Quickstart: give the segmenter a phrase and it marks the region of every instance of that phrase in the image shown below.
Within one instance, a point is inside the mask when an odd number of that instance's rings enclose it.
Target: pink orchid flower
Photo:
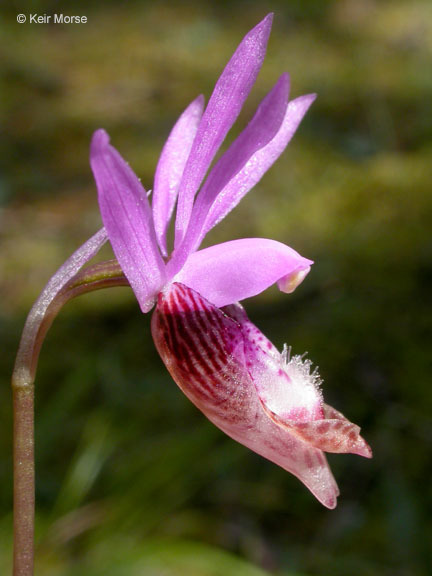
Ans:
[[[216,425],[233,438],[297,476],[326,507],[333,508],[339,491],[322,452],[350,452],[370,457],[370,448],[359,435],[359,428],[345,419],[340,413],[324,404],[316,372],[310,373],[310,362],[297,356],[290,359],[286,350],[281,354],[249,320],[238,302],[255,295],[276,283],[282,292],[292,292],[309,272],[312,262],[282,243],[262,238],[241,239],[198,250],[204,236],[233,209],[283,152],[315,97],[307,94],[288,102],[289,77],[284,73],[260,104],[252,120],[205,176],[224,138],[238,116],[263,63],[272,20],[271,14],[245,36],[222,73],[205,110],[202,95],[193,101],[178,119],[164,147],[156,170],[151,207],[149,196],[132,170],[110,143],[104,130],[97,130],[92,140],[90,161],[96,181],[102,218],[116,257],[135,294],[144,313],[156,306],[152,321],[152,334],[159,353],[175,381],[192,402]],[[176,205],[174,249],[168,254],[167,231]]]

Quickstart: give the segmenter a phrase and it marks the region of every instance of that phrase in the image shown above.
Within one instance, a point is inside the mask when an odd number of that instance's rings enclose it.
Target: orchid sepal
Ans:
[[[199,187],[211,162],[229,130],[237,118],[246,99],[257,77],[264,60],[267,44],[271,29],[273,14],[269,14],[256,26],[246,34],[224,69],[216,84],[200,123],[197,135],[194,141],[189,159],[185,167],[179,195],[175,227],[175,246],[178,247],[183,239],[189,223],[195,194]]]
[[[97,186],[100,209],[104,224],[116,257],[133,289],[143,312],[148,312],[154,305],[157,293],[166,282],[165,264],[158,249],[152,214],[146,192],[136,175],[114,147],[110,145],[109,137],[105,131],[99,130],[94,133],[91,145],[90,160]]]
[[[186,109],[181,115],[174,126],[164,146],[156,169],[152,200],[152,209],[156,235],[161,252],[165,258],[168,254],[166,234],[178,194],[185,166],[191,150],[197,132],[204,108],[204,97],[200,94]]]

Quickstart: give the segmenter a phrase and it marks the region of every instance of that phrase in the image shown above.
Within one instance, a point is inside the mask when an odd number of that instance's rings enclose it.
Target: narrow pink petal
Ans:
[[[133,289],[143,312],[149,311],[155,302],[155,298],[165,280],[165,266],[158,249],[151,211],[145,191],[135,174],[121,156],[109,143],[109,136],[102,130],[97,130],[92,138],[90,161],[97,185],[101,215],[115,254],[122,269]]]
[[[261,102],[254,116],[247,126],[218,161],[212,169],[196,199],[186,234],[182,243],[175,252],[170,263],[170,270],[178,271],[191,253],[197,249],[205,234],[203,227],[211,207],[221,190],[225,188],[228,184],[258,150],[266,146],[275,136],[279,130],[285,115],[289,91],[289,78],[287,74],[283,74],[272,89]]]
[[[269,239],[253,238],[236,240],[216,245],[191,254],[184,266],[174,278],[174,281],[183,283],[198,292],[205,298],[218,307],[224,306],[258,294],[283,278],[287,282],[290,277],[298,277],[300,272],[307,272],[313,262],[304,258],[291,248],[281,243]]]
[[[167,257],[166,231],[175,205],[182,176],[202,115],[204,104],[204,98],[202,94],[189,105],[176,122],[164,146],[156,169],[152,200],[153,217],[157,239],[163,255]]]
[[[157,307],[152,318],[152,333],[157,349],[173,378],[189,399],[218,427],[235,440],[282,467],[299,478],[327,508],[335,508],[338,489],[323,453],[307,444],[277,424],[265,413],[245,364],[245,359],[242,343],[243,332],[238,321],[212,305],[193,290],[179,284],[173,284],[159,296]]]
[[[260,104],[253,118],[215,165],[208,176],[202,189],[199,193],[193,211],[193,216],[200,216],[202,211],[207,215],[209,209],[218,194],[257,151],[265,147],[275,136],[278,132],[284,119],[287,108],[289,89],[289,78],[287,74],[283,74],[273,88],[266,96]]]
[[[215,200],[209,211],[205,222],[200,240],[206,235],[208,231],[221,221],[257,183],[283,152],[296,131],[300,123],[310,106],[316,98],[316,94],[310,94],[298,98],[289,102],[283,122],[275,137],[264,147],[258,150],[243,167],[227,184],[221,191]]]
[[[176,221],[176,229],[175,246],[179,246],[184,236],[190,218],[194,197],[217,151],[229,130],[237,118],[246,99],[256,79],[263,62],[272,22],[272,15],[269,15],[246,35],[231,58],[218,80],[203,116],[187,162],[185,168],[179,193]]]

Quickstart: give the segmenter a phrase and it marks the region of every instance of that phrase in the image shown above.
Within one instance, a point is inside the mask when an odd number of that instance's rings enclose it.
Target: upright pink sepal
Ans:
[[[185,168],[179,193],[176,223],[175,247],[178,247],[182,241],[190,219],[194,197],[202,181],[209,166],[226,135],[238,116],[245,101],[256,79],[263,62],[272,22],[272,15],[270,14],[246,35],[234,53],[218,80],[204,113]]]
[[[247,126],[234,141],[213,167],[198,194],[194,204],[191,217],[184,240],[173,255],[171,267],[176,271],[180,269],[190,254],[198,248],[207,231],[204,226],[213,205],[221,192],[259,150],[267,146],[279,131],[286,112],[289,90],[289,74],[282,74],[273,88],[265,97],[260,104],[254,116]]]
[[[316,98],[315,93],[299,97],[289,102],[285,114],[283,121],[277,133],[269,143],[256,151],[242,168],[226,185],[219,193],[209,211],[203,229],[203,236],[227,215],[257,183],[283,152],[295,133],[300,123],[310,106]]]
[[[99,130],[94,133],[91,145],[90,162],[97,185],[100,209],[102,218],[115,254],[137,298],[143,312],[149,311],[153,306],[157,294],[166,280],[165,265],[158,249],[151,211],[145,190],[130,167],[109,143],[109,137],[105,131]]]
[[[201,94],[186,109],[181,115],[174,126],[163,148],[156,170],[152,198],[152,207],[155,229],[158,242],[163,255],[167,257],[167,250],[166,233],[175,204],[183,173],[202,115],[204,104],[204,98]]]

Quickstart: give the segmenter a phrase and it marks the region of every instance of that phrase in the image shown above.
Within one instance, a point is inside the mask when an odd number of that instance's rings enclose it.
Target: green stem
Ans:
[[[71,299],[85,293],[116,286],[129,286],[116,260],[105,262],[99,263],[78,272],[53,296],[48,287],[44,290],[29,314],[23,331],[12,377],[14,421],[14,449],[13,453],[14,465],[14,547],[13,576],[32,576],[34,561],[34,527],[35,493],[34,444],[34,382],[40,350],[48,329],[63,306]]]
[[[20,383],[13,379],[14,438],[14,449],[13,453],[14,465],[14,545],[13,572],[14,576],[29,576],[33,574],[34,521],[35,496],[34,487],[35,476],[34,469],[34,386],[30,383]]]

